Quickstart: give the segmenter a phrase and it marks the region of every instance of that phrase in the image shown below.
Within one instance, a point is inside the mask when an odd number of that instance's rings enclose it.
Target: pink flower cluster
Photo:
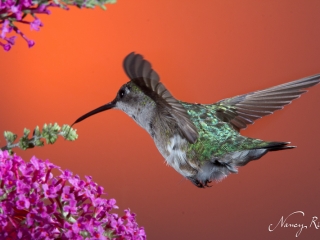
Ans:
[[[7,34],[13,31],[27,41],[29,47],[31,47],[36,43],[32,40],[29,40],[21,31],[16,25],[16,23],[28,24],[32,30],[38,31],[43,25],[39,18],[38,19],[38,14],[50,14],[49,7],[57,7],[68,10],[68,6],[75,6],[79,8],[95,8],[95,6],[99,6],[104,9],[106,9],[104,5],[107,3],[115,3],[117,0],[0,0],[0,46],[2,46],[5,51],[9,51],[15,42],[16,36],[8,37]],[[28,16],[34,20],[31,21],[26,21]]]
[[[18,28],[15,24],[17,22],[27,24],[29,24],[31,29],[38,31],[41,26],[43,26],[40,20],[36,14],[50,14],[50,12],[47,8],[51,6],[59,6],[58,4],[50,3],[42,1],[42,5],[38,0],[34,1],[28,0],[0,0],[0,40],[1,38],[0,45],[5,49],[3,50],[10,51],[11,47],[15,42],[16,36],[7,37],[7,34],[11,32],[12,30],[23,38],[27,41],[29,47],[31,47],[36,43],[33,41],[28,39]],[[27,15],[31,15],[34,20],[30,22],[23,20]]]
[[[130,212],[130,210],[124,210],[125,214],[121,217],[110,211],[117,208],[115,199],[105,199],[100,197],[105,194],[102,187],[98,186],[91,178],[86,176],[86,180],[82,180],[76,175],[67,170],[62,171],[59,167],[51,163],[47,160],[43,161],[34,157],[28,162],[24,162],[18,155],[10,156],[7,151],[2,152],[0,149],[0,239],[111,239],[146,239],[146,235],[143,227],[139,227],[135,220],[135,214]],[[58,176],[54,176],[53,171],[58,171],[62,173]]]

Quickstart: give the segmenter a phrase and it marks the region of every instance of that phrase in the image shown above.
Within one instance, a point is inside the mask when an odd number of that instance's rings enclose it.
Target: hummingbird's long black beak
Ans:
[[[109,103],[95,109],[78,118],[71,126],[71,127],[75,124],[82,121],[87,118],[93,115],[101,112],[104,111],[111,109],[114,107],[115,107],[115,101],[113,101]]]

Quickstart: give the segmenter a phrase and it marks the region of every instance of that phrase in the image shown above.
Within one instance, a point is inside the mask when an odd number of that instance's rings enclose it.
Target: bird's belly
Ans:
[[[186,150],[187,141],[183,138],[179,137],[181,136],[177,134],[172,137],[168,143],[163,147],[157,146],[161,154],[162,154],[166,161],[167,165],[169,165],[175,169],[178,172],[185,177],[189,177],[194,175],[198,172],[195,168],[195,166],[191,166],[187,159],[186,153],[185,148]]]

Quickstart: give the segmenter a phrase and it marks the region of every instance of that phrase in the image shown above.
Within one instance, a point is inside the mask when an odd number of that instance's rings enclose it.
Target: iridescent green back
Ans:
[[[186,108],[191,120],[197,128],[199,135],[198,140],[193,144],[188,144],[187,154],[187,158],[190,159],[202,161],[210,160],[214,157],[220,158],[229,153],[239,151],[266,147],[270,143],[257,139],[248,138],[240,135],[238,131],[234,129],[230,123],[222,122],[216,115],[217,106],[214,104],[207,105],[199,104],[192,104],[184,102],[179,102]]]

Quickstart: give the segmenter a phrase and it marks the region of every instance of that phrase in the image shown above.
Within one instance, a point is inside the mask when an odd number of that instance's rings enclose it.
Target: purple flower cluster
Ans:
[[[26,163],[17,155],[10,156],[7,151],[0,151],[0,239],[111,239],[146,239],[146,235],[143,227],[139,227],[135,220],[135,214],[130,212],[130,210],[124,210],[125,214],[121,217],[110,211],[117,208],[115,199],[105,199],[100,197],[105,194],[103,188],[92,181],[92,178],[85,176],[86,180],[82,180],[76,175],[67,170],[62,171],[59,167],[54,165],[47,160],[43,161],[33,157],[30,161]],[[53,171],[61,172],[60,176],[54,176]]]
[[[16,25],[16,23],[29,24],[31,29],[38,31],[43,25],[39,18],[36,16],[39,14],[50,14],[49,7],[58,7],[63,9],[68,10],[68,5],[72,6],[76,6],[79,8],[94,8],[95,6],[99,6],[105,10],[104,4],[109,3],[115,3],[117,0],[0,0],[0,46],[2,46],[5,51],[9,51],[11,47],[15,42],[16,36],[7,37],[7,33],[9,33],[13,31],[27,41],[29,47],[31,47],[36,43],[32,40],[29,40],[19,29]],[[27,21],[25,20],[27,16],[33,19],[32,21]]]
[[[30,29],[38,31],[43,25],[39,19],[36,14],[50,14],[50,12],[47,8],[51,6],[60,6],[53,3],[46,2],[41,1],[44,3],[39,5],[37,1],[25,0],[0,0],[0,40],[1,38],[0,45],[5,49],[3,50],[10,51],[11,47],[15,42],[16,36],[7,37],[7,34],[13,31],[27,41],[29,47],[31,47],[36,43],[32,40],[29,40],[18,28],[15,24],[17,22],[26,24],[30,24]],[[27,21],[23,20],[27,15],[31,15],[33,17],[33,21]]]

